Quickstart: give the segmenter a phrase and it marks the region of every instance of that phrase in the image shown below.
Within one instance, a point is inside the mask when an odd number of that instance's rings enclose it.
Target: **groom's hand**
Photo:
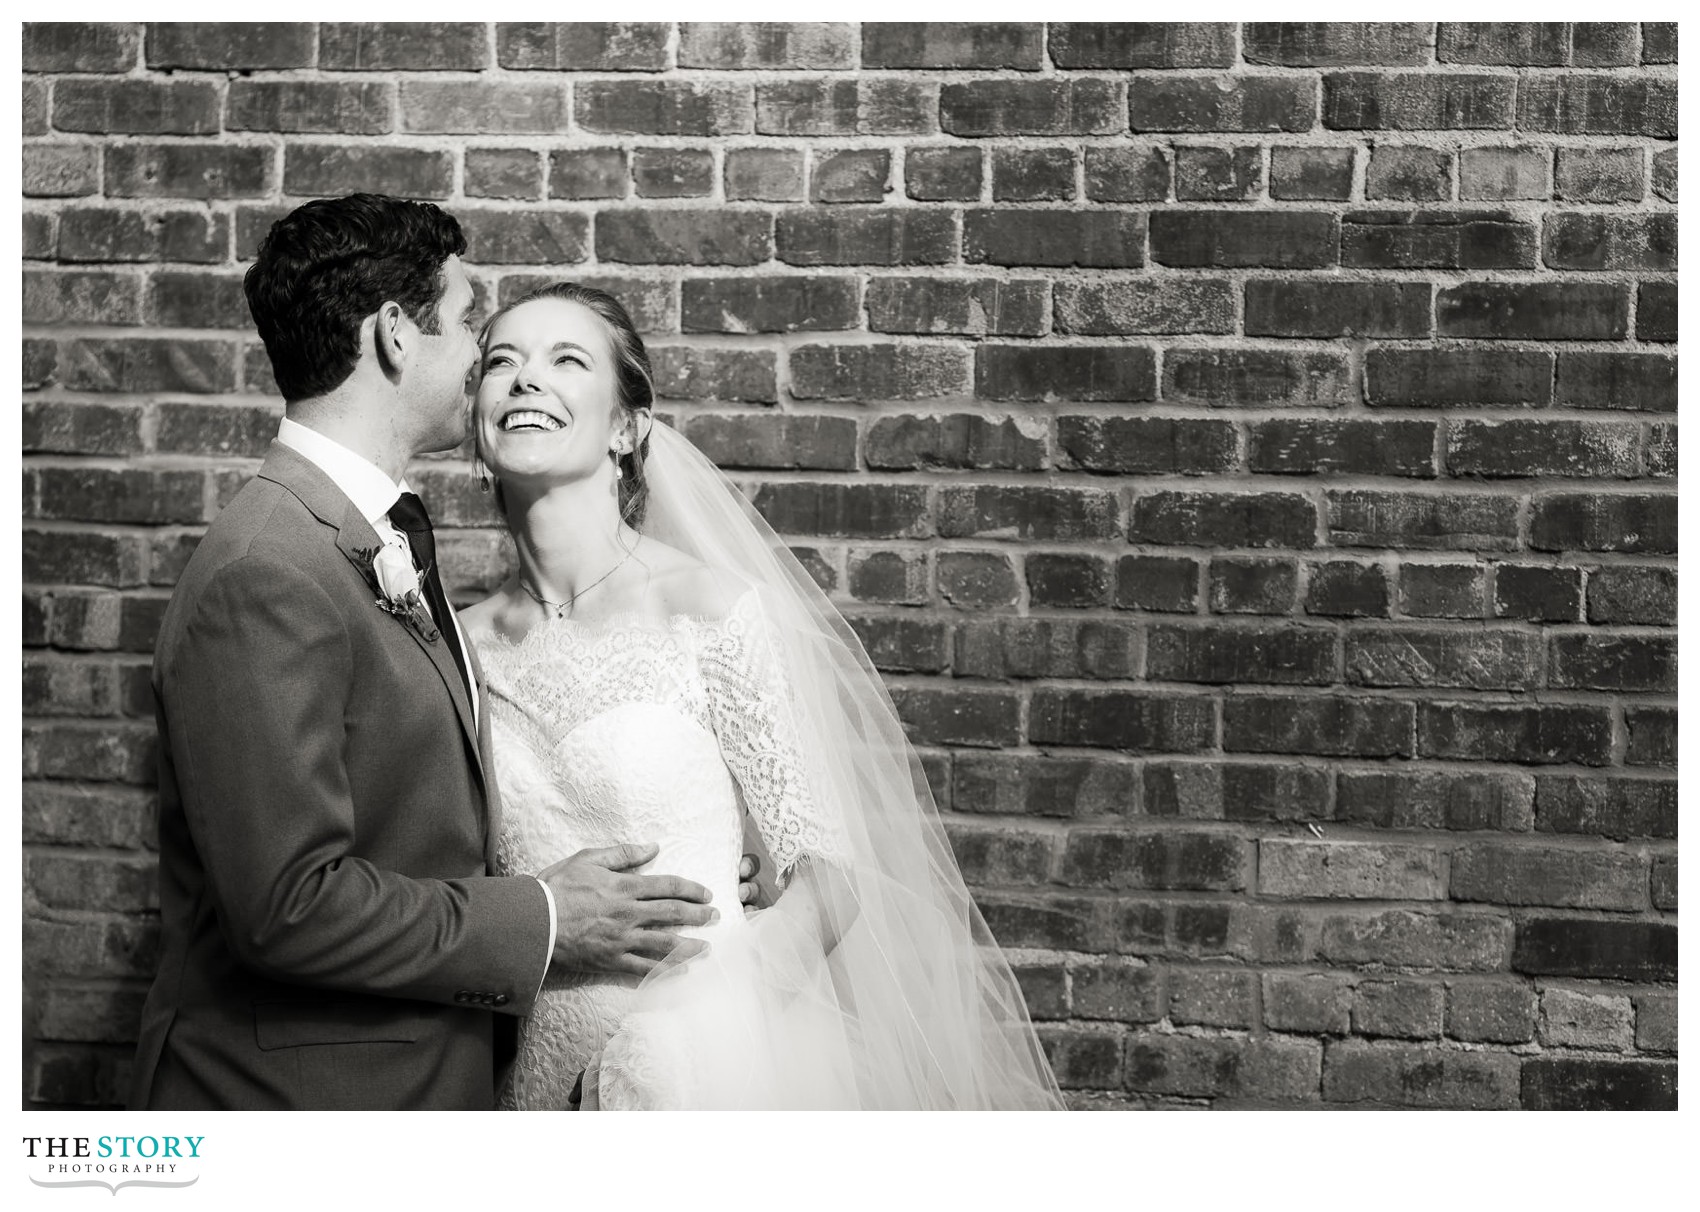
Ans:
[[[580,851],[539,874],[554,896],[557,919],[554,963],[573,970],[644,975],[665,958],[683,962],[707,949],[701,940],[680,938],[674,931],[681,927],[706,925],[717,919],[719,913],[707,904],[712,894],[699,884],[674,876],[634,874],[629,871],[657,857],[658,846],[631,844]]]

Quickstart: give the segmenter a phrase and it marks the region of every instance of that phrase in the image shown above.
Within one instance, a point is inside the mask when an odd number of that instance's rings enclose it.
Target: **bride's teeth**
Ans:
[[[523,427],[532,426],[548,431],[556,431],[562,428],[562,423],[547,414],[537,411],[526,410],[510,413],[502,419],[501,428],[505,431],[511,431]]]

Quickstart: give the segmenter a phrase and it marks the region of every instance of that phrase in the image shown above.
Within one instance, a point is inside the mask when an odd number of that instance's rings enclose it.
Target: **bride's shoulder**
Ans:
[[[723,619],[751,586],[750,582],[725,570],[715,568],[681,551],[656,543],[657,550],[647,562],[651,567],[651,590],[662,612],[670,616],[683,615],[707,619]]]
[[[457,615],[462,631],[470,636],[496,635],[511,641],[517,640],[525,631],[516,612],[520,595],[511,584],[500,588],[492,595],[458,611]]]

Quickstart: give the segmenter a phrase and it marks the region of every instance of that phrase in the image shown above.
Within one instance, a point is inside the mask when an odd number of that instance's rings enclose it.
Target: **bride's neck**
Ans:
[[[616,501],[599,485],[588,482],[555,486],[539,497],[510,502],[508,520],[515,541],[522,583],[540,597],[559,604],[583,593],[630,553],[639,536],[620,520]]]

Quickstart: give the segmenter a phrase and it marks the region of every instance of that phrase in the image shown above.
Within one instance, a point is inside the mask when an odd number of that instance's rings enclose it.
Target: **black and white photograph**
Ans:
[[[1677,25],[1673,22],[114,21],[22,21],[22,1108],[33,1140],[71,1112],[138,1133],[187,1131],[222,1111],[1674,1111],[1677,1107]],[[186,1165],[28,1153],[34,1186],[189,1186]]]

